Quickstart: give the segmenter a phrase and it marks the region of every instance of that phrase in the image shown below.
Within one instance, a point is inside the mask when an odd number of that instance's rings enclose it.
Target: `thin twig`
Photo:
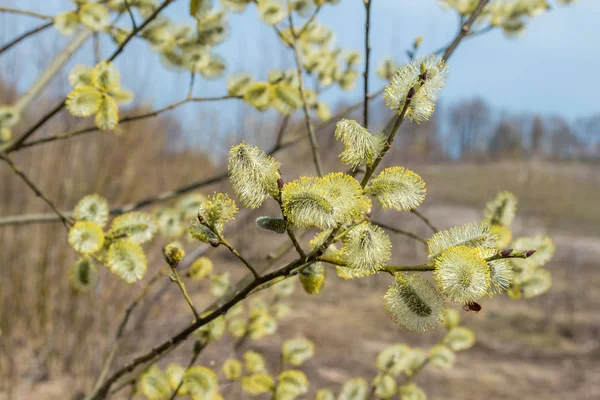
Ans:
[[[187,366],[186,371],[187,372],[195,363],[202,351],[206,346],[206,343],[202,343],[198,349],[194,349],[193,354],[193,355]],[[185,374],[184,374],[181,379],[179,383],[169,398],[169,400],[174,400],[182,386],[183,386],[185,379]],[[196,344],[193,345],[196,346]]]
[[[39,13],[31,11],[26,10],[14,9],[6,7],[0,6],[0,12],[10,13],[15,14],[24,15],[41,19],[52,19],[55,17],[48,15]]]
[[[219,242],[222,244],[234,255],[241,261],[242,261],[250,271],[256,279],[260,278],[260,276],[257,272],[255,268],[240,254],[238,250],[233,247],[226,239],[219,234],[215,232],[219,237]]]
[[[309,138],[313,157],[313,161],[315,165],[318,176],[323,176],[323,171],[319,153],[315,130],[311,120],[310,113],[305,91],[301,59],[297,43],[297,36],[293,24],[292,13],[288,13],[288,21],[289,21],[292,38],[292,48],[294,53],[298,76],[299,88],[301,98],[303,107],[305,123],[309,134]],[[289,0],[288,1],[288,9],[289,7]]]
[[[417,216],[419,218],[435,233],[437,233],[439,230],[433,225],[429,219],[421,213],[415,209],[411,209],[410,212]]]
[[[322,6],[323,5],[319,5],[314,11],[313,13],[300,29],[297,34],[297,37],[300,38],[303,34],[309,27],[315,19],[320,10]]]
[[[365,8],[365,69],[363,74],[364,80],[364,94],[363,117],[364,127],[368,129],[368,121],[369,111],[368,107],[369,103],[369,78],[370,56],[370,44],[369,40],[370,32],[371,4],[371,0],[363,0]]]
[[[68,231],[71,224],[68,218],[60,212],[51,200],[30,180],[24,172],[17,168],[13,161],[4,154],[0,153],[0,159],[6,162],[15,174],[21,178],[31,190],[49,206],[60,219]]]
[[[104,380],[109,371],[125,331],[126,326],[133,311],[145,296],[149,290],[164,274],[161,270],[160,272],[149,280],[141,291],[127,308],[123,317],[116,331],[115,338],[108,356],[104,363],[100,374],[94,386],[94,390],[98,389],[100,385]]]
[[[183,281],[181,280],[176,268],[176,266],[171,266],[172,273],[171,278],[174,282],[176,282],[179,287],[181,292],[193,313],[196,320],[200,319],[200,315],[196,309],[186,289]]]
[[[234,99],[238,99],[241,97],[225,95],[224,96],[187,98],[159,109],[137,115],[125,117],[119,121],[119,124],[123,124],[157,116],[165,112],[175,109],[184,104],[191,102],[204,102],[225,100]],[[84,128],[60,134],[45,137],[40,139],[27,142],[15,148],[5,150],[9,153],[22,149],[36,146],[55,141],[65,140],[77,136],[98,131],[100,130],[95,125]]]
[[[6,51],[23,40],[52,26],[53,26],[53,22],[48,22],[30,30],[17,37],[7,44],[0,48],[0,54]]]
[[[446,62],[455,50],[460,42],[470,33],[472,26],[476,20],[482,12],[484,8],[490,0],[480,0],[480,1],[477,7],[466,22],[462,25],[459,33],[451,43],[446,49],[442,58]]]
[[[403,235],[418,241],[424,244],[427,244],[427,241],[423,238],[411,232],[402,230],[398,228],[393,227],[384,223],[379,222],[375,221],[370,221],[375,225],[377,225],[381,227],[394,233]]]
[[[137,26],[134,15],[133,14],[129,4],[129,0],[124,0],[124,3],[127,11],[130,17],[132,24],[132,26],[134,30],[137,29]]]

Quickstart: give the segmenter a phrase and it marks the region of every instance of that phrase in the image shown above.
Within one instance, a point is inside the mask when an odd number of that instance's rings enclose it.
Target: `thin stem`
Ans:
[[[382,271],[389,272],[420,272],[431,271],[435,270],[435,266],[428,264],[419,264],[421,265],[405,266],[386,266],[382,268]]]
[[[226,239],[216,232],[213,232],[218,235],[220,244],[222,244],[229,249],[230,252],[236,256],[239,260],[243,262],[253,275],[255,279],[259,279],[260,277],[255,268],[240,254],[238,250],[233,247]]]
[[[31,11],[25,10],[16,9],[0,6],[0,12],[10,13],[15,14],[24,15],[41,19],[52,19],[55,17],[48,15],[39,13]]]
[[[370,56],[370,44],[369,39],[370,29],[371,7],[371,0],[363,0],[365,8],[365,69],[363,74],[364,80],[364,96],[363,117],[364,127],[368,129],[368,123],[369,111],[368,107],[369,101],[369,78]]]
[[[305,123],[309,134],[309,138],[313,157],[313,161],[315,165],[318,176],[323,176],[323,171],[314,127],[311,120],[310,113],[305,91],[302,67],[302,64],[299,51],[297,44],[297,36],[293,26],[292,13],[288,13],[288,17],[292,38],[292,48],[294,53],[298,76],[299,85],[299,89],[303,107]],[[289,7],[289,0],[288,1],[288,9]]]
[[[94,386],[94,390],[98,389],[106,377],[116,354],[125,331],[126,326],[134,309],[136,308],[152,286],[159,281],[159,278],[165,274],[161,271],[149,280],[141,291],[127,308],[123,317],[116,331],[115,338],[108,356],[104,363],[100,374]]]
[[[206,346],[206,343],[202,343],[199,349],[195,349],[193,353],[193,355],[188,364],[186,370],[186,372],[194,365],[202,351]],[[169,400],[174,400],[177,395],[182,386],[183,386],[185,378],[185,373],[184,375],[175,389],[169,398]]]
[[[398,228],[393,227],[384,223],[379,222],[375,221],[372,221],[372,223],[392,232],[398,234],[403,235],[418,241],[426,245],[427,245],[427,241],[423,238],[411,232],[402,230]]]
[[[71,223],[67,217],[61,213],[50,199],[30,180],[24,172],[17,168],[13,161],[4,154],[0,153],[0,159],[6,162],[15,174],[21,178],[31,190],[49,206],[59,218],[62,222],[66,229],[69,230]]]
[[[191,72],[190,75],[190,80],[188,92],[186,99],[187,100],[188,100],[192,99],[193,91],[195,80],[196,73],[195,72]]]
[[[180,289],[185,299],[193,313],[196,320],[200,319],[200,315],[194,306],[192,301],[185,287],[185,285],[182,280],[181,280],[176,268],[172,266],[171,269],[172,273],[171,278],[174,282],[176,282]]]
[[[48,22],[30,30],[17,37],[5,45],[0,48],[0,54],[1,54],[28,37],[32,36],[52,26],[53,26],[53,22]]]
[[[431,222],[427,217],[415,209],[411,209],[410,212],[417,216],[420,219],[435,233],[436,233],[439,231]]]
[[[446,49],[442,57],[443,61],[447,61],[459,44],[471,31],[471,27],[482,12],[484,8],[490,0],[480,0],[477,7],[466,22],[462,25],[460,30],[458,34],[448,47]]]
[[[300,38],[304,32],[305,32],[315,19],[320,10],[322,6],[322,5],[317,6],[317,7],[313,13],[300,29],[297,34],[297,37]]]
[[[137,26],[134,15],[133,14],[129,4],[129,0],[124,0],[124,3],[127,11],[130,17],[133,29],[137,29]]]
[[[202,102],[217,101],[233,99],[239,99],[241,97],[225,95],[224,96],[210,97],[193,97],[185,99],[159,109],[137,115],[125,117],[119,121],[119,125],[157,116],[161,114],[175,109],[184,104],[191,102]],[[36,146],[55,141],[65,140],[76,136],[99,131],[99,129],[95,126],[88,127],[60,134],[45,137],[40,139],[27,142],[17,147],[6,149],[8,153],[22,149]]]

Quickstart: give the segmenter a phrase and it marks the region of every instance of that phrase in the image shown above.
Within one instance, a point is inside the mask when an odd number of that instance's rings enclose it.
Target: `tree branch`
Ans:
[[[40,198],[54,211],[65,227],[68,231],[71,224],[67,217],[58,210],[54,204],[27,176],[24,172],[17,168],[13,161],[4,154],[0,153],[0,159],[6,162],[15,174],[20,177],[33,192]]]
[[[0,6],[0,12],[16,14],[29,16],[32,17],[42,19],[52,19],[55,17],[48,15],[39,13],[31,11],[16,9]]]
[[[419,236],[411,232],[405,231],[380,222],[374,221],[370,221],[375,225],[377,225],[381,227],[394,233],[403,235],[418,241],[426,245],[427,245],[427,241]]]
[[[163,113],[177,108],[180,106],[190,102],[200,102],[217,101],[233,99],[239,99],[240,97],[225,95],[224,96],[210,97],[197,97],[188,98],[156,110],[137,115],[125,117],[119,121],[119,125],[157,116]],[[27,142],[16,148],[10,149],[6,149],[7,153],[13,152],[22,149],[32,147],[55,141],[65,140],[76,136],[99,131],[99,130],[95,125],[84,128],[60,134],[45,137],[40,139]]]
[[[6,51],[23,40],[52,26],[53,26],[53,22],[48,22],[30,30],[24,33],[17,37],[7,44],[0,48],[0,54]]]
[[[305,123],[309,134],[309,138],[313,157],[313,161],[315,165],[318,176],[323,176],[323,171],[314,127],[311,120],[310,113],[305,91],[302,67],[302,64],[299,51],[297,44],[297,36],[293,24],[292,13],[289,11],[288,16],[292,38],[292,43],[291,45],[294,53],[298,76],[299,84],[299,89],[303,107]],[[289,0],[288,1],[288,10],[289,8]]]
[[[446,49],[442,58],[445,61],[447,61],[456,49],[459,44],[470,32],[472,26],[476,20],[482,12],[484,8],[490,0],[480,0],[477,7],[466,22],[462,25],[459,33],[451,43]]]
[[[32,135],[48,121],[65,107],[66,98],[65,98],[45,115],[19,138],[4,151],[10,152],[19,147]],[[144,22],[144,23],[132,31],[124,40],[120,45],[107,60],[109,62],[114,61],[121,53],[130,40],[134,37],[153,20],[158,16],[163,9],[176,0],[165,0]]]

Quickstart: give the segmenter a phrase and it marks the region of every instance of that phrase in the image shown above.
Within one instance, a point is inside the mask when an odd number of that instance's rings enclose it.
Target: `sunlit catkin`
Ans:
[[[402,167],[396,166],[397,167],[386,168],[365,188],[365,192],[378,199],[383,209],[394,209],[398,211],[409,210],[417,207],[421,204],[425,197],[426,192],[425,183],[418,174]]]
[[[340,154],[340,158],[343,163],[355,167],[362,164],[371,165],[382,151],[385,139],[383,135],[374,135],[355,121],[346,119],[341,119],[336,126],[335,135],[336,139],[340,140],[344,145],[344,151]]]
[[[378,226],[368,223],[364,223],[351,228],[343,238],[343,242],[344,246],[341,250],[346,266],[350,269],[366,275],[375,273],[391,258],[391,242],[387,234]]]
[[[447,78],[447,68],[444,62],[438,56],[432,56],[425,58],[419,58],[402,67],[397,70],[390,83],[386,88],[384,98],[386,105],[399,115],[404,110],[407,99],[409,103],[406,114],[414,122],[419,123],[429,119],[434,110],[437,91],[443,87]],[[409,98],[409,92],[413,93],[411,98]]]
[[[453,301],[459,303],[463,304],[475,301],[485,295],[490,285],[490,273],[488,265],[480,253],[478,249],[474,249],[464,246],[455,246],[443,252],[440,257],[436,258],[434,276],[441,291]]]
[[[251,208],[258,208],[266,198],[277,196],[279,191],[277,181],[280,177],[279,172],[280,164],[272,157],[266,154],[257,147],[243,143],[231,148],[229,155],[228,167],[230,180],[233,190],[244,206]]]
[[[413,332],[425,332],[434,329],[441,321],[443,317],[445,308],[444,300],[440,292],[430,283],[417,274],[407,275],[397,274],[394,283],[390,288],[383,298],[386,311],[395,322],[406,329]]]

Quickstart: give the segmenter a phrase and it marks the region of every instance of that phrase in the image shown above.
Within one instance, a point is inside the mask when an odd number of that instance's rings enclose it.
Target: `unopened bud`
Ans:
[[[528,258],[534,254],[535,252],[536,254],[536,250],[528,250],[525,254],[526,258]]]
[[[510,249],[505,249],[500,252],[500,254],[502,257],[506,257],[510,255],[513,251],[513,249],[509,248]]]
[[[176,268],[181,260],[185,257],[185,252],[180,243],[174,242],[167,245],[163,248],[163,253],[164,257],[167,262],[172,268]]]
[[[220,243],[218,240],[211,240],[209,243],[211,246],[216,248],[217,247],[221,244]]]
[[[204,217],[198,213],[197,215],[197,219],[200,224],[204,225],[205,221]]]
[[[278,187],[280,190],[283,189],[284,185],[284,182],[282,178],[281,177],[277,179],[277,183]]]
[[[407,100],[411,100],[415,93],[415,89],[412,87],[411,87],[408,92],[407,96]]]

